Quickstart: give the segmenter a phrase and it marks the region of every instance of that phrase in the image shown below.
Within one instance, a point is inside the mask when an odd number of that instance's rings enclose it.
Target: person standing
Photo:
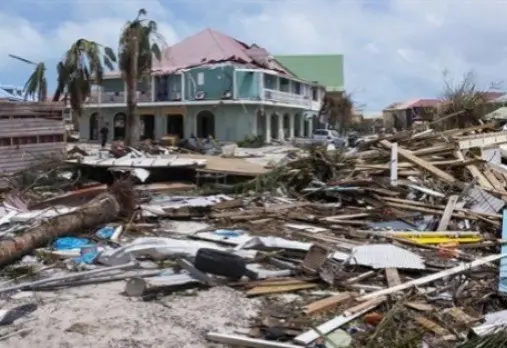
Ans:
[[[108,139],[109,128],[109,124],[107,121],[104,126],[100,129],[101,147],[104,148],[106,144]]]

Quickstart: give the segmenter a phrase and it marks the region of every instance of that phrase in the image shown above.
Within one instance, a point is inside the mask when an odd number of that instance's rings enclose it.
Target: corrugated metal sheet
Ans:
[[[467,195],[471,200],[471,204],[470,209],[476,212],[494,214],[501,210],[505,205],[504,201],[495,197],[490,194],[479,188],[472,188],[468,190]]]
[[[388,268],[413,269],[425,269],[424,260],[420,256],[415,254],[408,250],[389,244],[372,244],[359,246],[353,248],[349,262],[351,264],[357,264],[371,267],[375,269]]]

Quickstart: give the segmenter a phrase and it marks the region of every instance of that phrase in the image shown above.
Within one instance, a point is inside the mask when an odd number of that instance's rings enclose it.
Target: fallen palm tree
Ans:
[[[134,206],[134,200],[132,186],[130,180],[123,180],[115,183],[108,192],[100,195],[80,208],[72,212],[49,219],[15,237],[0,241],[0,266],[3,266],[16,260],[38,248],[43,247],[55,239],[63,236],[82,232],[93,227],[110,222],[123,214],[130,214]]]

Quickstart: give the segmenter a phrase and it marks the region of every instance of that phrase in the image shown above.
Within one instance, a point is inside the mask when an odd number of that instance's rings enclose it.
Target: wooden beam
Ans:
[[[458,195],[451,195],[448,200],[446,207],[438,225],[437,230],[438,231],[446,231],[448,226],[454,210],[459,197]]]
[[[459,183],[455,178],[444,171],[436,167],[430,163],[416,156],[409,151],[401,147],[398,147],[398,154],[403,157],[407,160],[433,174],[448,184],[455,185]],[[389,149],[391,149],[393,145],[392,143],[386,140],[383,140],[379,142],[383,146]]]

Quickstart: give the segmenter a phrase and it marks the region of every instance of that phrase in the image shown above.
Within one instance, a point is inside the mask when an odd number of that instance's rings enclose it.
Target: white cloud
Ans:
[[[410,99],[414,97],[430,97],[438,94],[442,84],[442,71],[447,68],[456,76],[473,69],[485,85],[492,81],[502,80],[507,67],[507,28],[502,24],[507,8],[507,2],[494,0],[373,0],[369,1],[333,0],[217,1],[212,8],[193,2],[187,3],[131,0],[121,2],[104,0],[100,2],[73,1],[68,20],[52,23],[52,28],[36,26],[34,21],[0,12],[0,52],[12,53],[34,60],[58,59],[76,38],[85,37],[116,48],[119,32],[125,21],[134,18],[139,7],[146,7],[150,15],[159,22],[159,27],[169,44],[204,27],[212,27],[244,41],[258,43],[274,53],[343,53],[345,57],[345,84],[368,109],[378,109],[397,99]],[[4,75],[15,64],[5,56],[0,55],[0,70]],[[191,9],[191,15],[181,12],[182,8]],[[31,3],[19,2],[26,7]]]

